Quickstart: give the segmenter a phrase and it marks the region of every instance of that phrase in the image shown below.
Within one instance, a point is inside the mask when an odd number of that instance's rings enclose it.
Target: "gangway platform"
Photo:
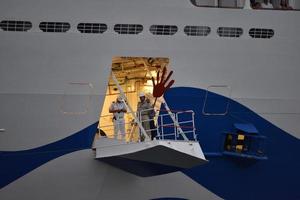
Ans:
[[[95,143],[96,153],[96,159],[98,159],[113,165],[126,171],[142,176],[150,176],[168,173],[197,166],[207,162],[198,142],[187,141],[161,140],[156,140],[144,142],[133,143],[129,143],[119,140],[107,138],[101,138]]]
[[[135,141],[118,139],[113,137],[101,137],[95,141],[93,147],[96,151],[96,159],[103,161],[121,169],[140,176],[151,176],[163,174],[190,168],[207,163],[208,161],[206,160],[196,136],[194,124],[194,115],[193,111],[186,111],[174,113],[170,112],[158,115],[157,125],[155,129],[144,130],[145,134],[151,131],[156,131],[157,135],[154,140],[150,140],[150,138],[144,141]],[[139,127],[141,131],[144,127]],[[142,123],[145,121],[139,121]]]

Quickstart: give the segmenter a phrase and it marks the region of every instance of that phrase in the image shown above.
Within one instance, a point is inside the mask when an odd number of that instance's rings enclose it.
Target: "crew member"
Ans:
[[[121,140],[125,139],[125,124],[124,113],[128,112],[125,104],[121,96],[118,96],[116,100],[116,102],[112,102],[111,107],[110,105],[109,112],[114,114],[113,115],[114,131],[114,137],[117,139],[119,135]]]
[[[144,93],[142,91],[139,95],[140,101],[137,106],[137,112],[140,120],[145,131],[149,137],[150,139],[151,137],[150,119],[154,118],[152,116],[152,115],[154,111],[152,106],[151,105],[150,101],[147,99],[146,98]],[[142,135],[141,137],[141,141],[145,140],[144,139]]]

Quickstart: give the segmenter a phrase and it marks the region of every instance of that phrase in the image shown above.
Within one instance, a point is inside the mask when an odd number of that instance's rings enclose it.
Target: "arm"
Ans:
[[[127,109],[125,104],[123,104],[122,109],[118,111],[122,112],[127,113]]]

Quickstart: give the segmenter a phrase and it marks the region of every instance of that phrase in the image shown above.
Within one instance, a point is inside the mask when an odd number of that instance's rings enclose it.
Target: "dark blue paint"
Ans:
[[[259,133],[255,126],[253,124],[243,123],[235,123],[234,126],[237,130],[240,130],[246,133],[248,133],[253,134],[253,133],[257,134]]]
[[[223,116],[210,115],[212,116],[203,115],[202,112],[206,91],[199,89],[182,87],[169,90],[165,97],[170,108],[176,110],[195,110],[195,122],[199,141],[203,150],[210,162],[208,164],[182,171],[187,175],[214,193],[223,198],[228,200],[273,199],[283,199],[296,200],[300,199],[299,180],[300,182],[300,141],[272,124],[241,104],[227,98],[211,93],[209,95],[212,100],[215,96],[219,103],[222,97],[224,102],[229,102],[228,114]],[[251,123],[257,128],[260,134],[266,136],[267,140],[267,160],[255,160],[230,157],[231,156],[222,156],[223,141],[222,136],[225,132],[232,131],[234,123]],[[221,111],[223,110],[225,104],[212,104],[208,105],[216,108],[207,108],[204,110]]]
[[[220,95],[216,95],[213,93],[206,93],[202,95],[205,95],[206,100],[205,105],[203,111],[205,113],[217,113],[222,114],[220,113],[225,113],[227,112],[228,102],[229,104],[229,99],[225,99],[224,97]],[[202,108],[203,108],[203,103],[202,106],[201,104]],[[198,106],[200,106],[199,104]]]
[[[111,165],[123,170],[142,177],[146,177],[164,174],[173,172],[178,171],[180,171],[182,168],[175,167],[152,163],[143,161],[139,161],[121,157],[109,157],[105,158],[102,158],[101,161],[105,162]]]
[[[96,123],[70,136],[59,141],[36,148],[28,150],[10,152],[0,151],[0,189],[17,179],[23,176],[38,167],[54,159],[69,153],[74,152],[80,150],[91,148],[91,147],[98,123]]]

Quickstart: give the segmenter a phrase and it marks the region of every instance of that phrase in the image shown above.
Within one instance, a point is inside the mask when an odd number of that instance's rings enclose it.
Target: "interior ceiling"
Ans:
[[[166,58],[158,58],[138,57],[114,57],[112,61],[112,70],[115,74],[117,78],[125,78],[130,79],[134,78],[139,79],[146,79],[150,78],[149,72],[147,75],[148,70],[149,71],[156,71],[161,68],[168,65],[170,59]]]

